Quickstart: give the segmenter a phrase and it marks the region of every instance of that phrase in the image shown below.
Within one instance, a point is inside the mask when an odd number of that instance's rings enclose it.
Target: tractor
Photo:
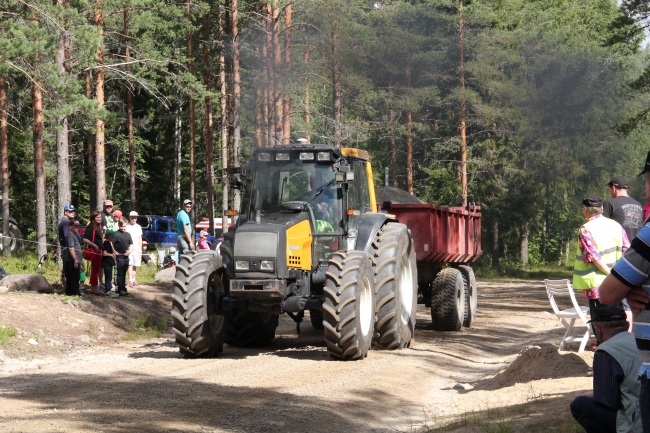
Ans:
[[[242,167],[241,174],[250,186],[248,211],[242,211],[238,225],[228,233],[219,251],[191,252],[180,257],[173,283],[172,310],[173,331],[180,351],[187,357],[210,357],[222,352],[224,344],[247,347],[263,347],[274,339],[280,314],[286,314],[296,322],[298,331],[307,310],[314,329],[322,329],[328,352],[334,359],[355,360],[366,358],[370,348],[391,350],[408,347],[414,335],[418,294],[416,253],[409,229],[392,215],[378,212],[369,157],[365,150],[306,144],[304,140],[290,145],[255,149],[251,159]]]

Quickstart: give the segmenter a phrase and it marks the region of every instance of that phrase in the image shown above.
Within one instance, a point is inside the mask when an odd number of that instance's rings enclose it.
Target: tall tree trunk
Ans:
[[[221,174],[222,192],[222,229],[224,234],[228,233],[228,215],[229,205],[228,176],[227,172],[228,164],[228,138],[227,93],[226,68],[225,49],[225,33],[224,29],[225,11],[223,6],[219,6],[219,32],[221,41],[219,57],[220,102],[221,116],[220,115],[221,127],[221,148],[222,170]]]
[[[460,124],[461,146],[460,150],[461,156],[460,170],[461,178],[461,193],[463,206],[467,206],[468,202],[467,177],[467,154],[466,147],[467,143],[466,138],[466,110],[465,87],[465,82],[464,65],[465,61],[464,56],[464,31],[463,8],[463,0],[460,0],[459,14],[460,12],[459,33],[460,59],[460,87],[461,91],[460,114]]]
[[[267,99],[266,101],[268,114],[267,118],[268,122],[267,129],[267,146],[272,147],[276,145],[275,138],[275,116],[276,116],[274,100],[275,75],[273,60],[273,55],[274,51],[273,46],[273,34],[274,28],[273,13],[273,6],[271,3],[267,3],[266,36],[266,52],[264,56],[266,60],[267,76],[268,83],[266,91]]]
[[[56,134],[57,148],[57,184],[58,210],[57,215],[62,212],[65,205],[71,203],[71,188],[70,169],[69,146],[69,128],[67,115],[60,115],[57,119],[57,130]],[[66,67],[66,56],[65,54],[67,42],[66,43],[67,35],[63,31],[59,37],[57,51],[55,57],[55,62],[61,78],[61,82],[66,82],[68,73]],[[63,9],[64,5],[62,0],[57,0],[57,6]],[[59,22],[64,25],[62,9],[59,18]]]
[[[261,120],[262,114],[262,92],[260,80],[260,76],[258,72],[253,72],[253,78],[255,87],[254,102],[254,124],[255,128],[254,139],[254,147],[257,148],[263,147],[262,130]],[[255,59],[260,59],[260,52],[259,41],[256,37],[254,44],[254,54]]]
[[[269,98],[269,86],[270,82],[269,77],[270,72],[268,67],[269,63],[267,58],[268,48],[268,35],[265,35],[262,44],[261,53],[263,76],[259,85],[263,87],[261,98],[261,112],[263,125],[262,126],[262,147],[271,147],[269,139],[270,135],[269,128],[270,123]],[[266,25],[267,29],[268,25]]]
[[[101,210],[106,196],[105,161],[105,125],[101,113],[96,121],[95,146],[96,180],[97,184],[97,200],[96,209]],[[98,68],[96,70],[96,78],[95,83],[97,106],[97,110],[103,110],[105,105],[104,96],[104,71],[103,67],[104,59],[104,17],[102,7],[102,0],[95,0],[94,23],[96,27],[100,42],[99,46],[96,51]]]
[[[127,113],[127,125],[128,139],[129,155],[130,177],[130,191],[131,209],[137,209],[136,194],[136,181],[135,158],[135,153],[133,131],[133,103],[132,99],[133,95],[133,89],[131,83],[127,77],[126,91]],[[126,8],[124,11],[124,27],[125,51],[126,71],[128,75],[131,75],[130,55],[129,42],[129,34],[128,13]]]
[[[396,148],[394,128],[393,124],[394,120],[394,110],[389,110],[390,134],[390,145],[389,149],[390,157],[390,174],[392,179],[392,183],[393,187],[398,187],[397,176],[396,152]],[[389,92],[391,95],[391,101],[392,99],[392,83],[389,83]]]
[[[191,215],[192,226],[195,220],[195,169],[195,137],[196,133],[195,128],[195,100],[190,96],[189,105],[190,138],[189,136],[190,146],[190,199],[193,203]],[[190,30],[187,36],[188,66],[190,74],[194,75],[193,60],[192,31]],[[187,4],[187,12],[189,24],[192,25],[191,8],[191,0]]]
[[[529,263],[529,256],[528,252],[529,252],[528,248],[529,244],[529,234],[528,223],[524,223],[521,228],[520,237],[521,244],[520,249],[520,254],[521,262],[524,267],[527,267]]]
[[[240,70],[240,55],[238,21],[238,0],[231,0],[231,18],[232,44],[233,92],[233,109],[232,113],[233,119],[233,167],[237,168],[240,167],[240,138],[241,128],[240,124],[241,108]],[[241,211],[241,191],[238,189],[234,189],[234,195],[233,206],[237,211]],[[236,177],[239,181],[241,176],[237,173]]]
[[[292,39],[292,4],[290,0],[285,8],[285,43],[284,76],[287,77],[285,83],[285,89],[283,101],[283,123],[283,137],[282,144],[286,145],[290,144],[291,128],[291,101],[288,89],[290,88],[291,51]]]
[[[215,235],[214,216],[214,154],[213,131],[213,122],[212,101],[209,93],[211,90],[210,67],[210,54],[208,46],[209,36],[208,18],[207,14],[203,16],[203,45],[202,49],[203,59],[203,79],[205,88],[207,93],[204,100],[205,109],[204,132],[205,137],[206,159],[207,202],[208,209],[209,229],[209,234]]]
[[[90,209],[97,209],[97,197],[95,155],[95,150],[94,143],[95,137],[91,130],[86,130],[87,161],[87,165],[90,196]],[[85,80],[86,78],[86,96],[88,100],[92,99],[92,83],[91,70],[86,72]]]
[[[282,144],[283,140],[283,113],[282,90],[281,79],[282,75],[282,62],[280,38],[280,10],[278,6],[278,0],[273,0],[273,30],[272,34],[273,38],[273,50],[274,86],[274,92],[273,96],[274,102],[275,140],[275,144]]]
[[[339,49],[339,38],[338,34],[335,30],[332,34],[332,65],[333,87],[333,115],[334,137],[334,143],[335,147],[341,147],[342,135],[341,126],[341,87],[340,76],[341,72],[340,68]]]
[[[499,246],[499,224],[498,219],[495,219],[493,223],[493,234],[492,257],[492,268],[499,268],[499,253],[500,255]]]
[[[307,143],[311,143],[311,125],[310,102],[310,96],[309,75],[307,71],[305,74],[305,88],[304,103],[305,109],[306,137]],[[308,42],[306,39],[305,44],[304,61],[306,70],[308,65],[309,59],[309,47]]]
[[[5,77],[0,77],[0,166],[2,182],[2,235],[9,235],[9,219],[10,215],[9,202],[9,170],[8,147],[8,122],[7,85]],[[7,256],[11,254],[10,247],[10,239],[7,237],[2,237],[3,242],[2,247],[3,255]]]
[[[182,109],[180,102],[176,112],[175,121],[175,128],[174,132],[175,140],[175,153],[176,157],[175,159],[174,182],[174,203],[181,204],[181,178],[182,156],[182,119],[181,115]]]
[[[33,83],[32,88],[33,130],[34,163],[35,181],[36,209],[37,253],[39,257],[47,253],[46,224],[46,200],[45,193],[46,181],[44,167],[44,142],[43,138],[44,126],[43,101],[41,88],[37,83]],[[37,58],[36,63],[39,63]]]
[[[406,112],[407,133],[406,146],[406,176],[407,192],[413,196],[413,166],[412,162],[413,152],[412,123],[412,112],[410,108]],[[407,85],[407,89],[411,89],[411,79],[410,64],[407,64],[406,77]]]

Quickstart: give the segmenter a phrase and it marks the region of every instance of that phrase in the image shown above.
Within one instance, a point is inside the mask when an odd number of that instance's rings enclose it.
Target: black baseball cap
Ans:
[[[649,151],[646,158],[645,164],[643,170],[638,176],[640,176],[649,171],[650,171],[650,151]]]
[[[613,178],[607,183],[604,186],[616,187],[618,189],[627,189],[629,188],[629,184],[627,180],[624,176],[616,176]]]
[[[623,308],[619,306],[615,305],[608,305],[600,304],[593,309],[593,315],[590,322],[609,322],[627,320],[626,314]]]
[[[592,195],[584,195],[582,201],[582,205],[586,206],[587,207],[601,207],[603,204],[602,198],[600,196]]]

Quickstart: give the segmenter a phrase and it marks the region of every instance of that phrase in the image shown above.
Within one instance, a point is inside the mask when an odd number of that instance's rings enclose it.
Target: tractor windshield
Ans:
[[[253,221],[258,210],[262,220],[266,214],[278,212],[282,204],[290,202],[305,202],[311,199],[318,200],[321,195],[328,196],[334,195],[327,191],[336,187],[333,181],[335,175],[330,164],[317,163],[313,161],[304,161],[296,158],[284,161],[256,161],[254,178],[251,193],[251,214],[249,218]],[[322,188],[326,190],[314,199],[314,195]]]

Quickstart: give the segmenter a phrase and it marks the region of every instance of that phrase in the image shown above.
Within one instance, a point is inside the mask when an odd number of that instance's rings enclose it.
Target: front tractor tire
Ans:
[[[463,277],[460,271],[454,268],[444,268],[438,274],[432,284],[431,295],[431,314],[433,329],[439,331],[460,331],[465,317],[465,287]]]
[[[222,266],[221,259],[217,254],[211,251],[196,253],[192,252],[181,256],[173,282],[174,286],[172,296],[172,313],[173,330],[176,342],[180,350],[186,357],[193,358],[214,356],[222,351],[224,341],[226,334],[226,317],[214,314],[214,304],[218,293],[225,293],[221,277]]]
[[[353,360],[365,358],[371,346],[375,319],[374,308],[375,287],[372,263],[367,253],[360,251],[340,251],[333,254],[329,262],[324,289],[323,318],[323,323],[328,351],[333,358],[344,360]]]
[[[373,347],[380,349],[401,349],[409,346],[414,334],[416,320],[417,302],[417,277],[416,256],[412,240],[406,226],[398,223],[387,223],[379,231],[372,245],[371,253],[374,261],[374,270],[376,302],[375,308],[376,318]]]

